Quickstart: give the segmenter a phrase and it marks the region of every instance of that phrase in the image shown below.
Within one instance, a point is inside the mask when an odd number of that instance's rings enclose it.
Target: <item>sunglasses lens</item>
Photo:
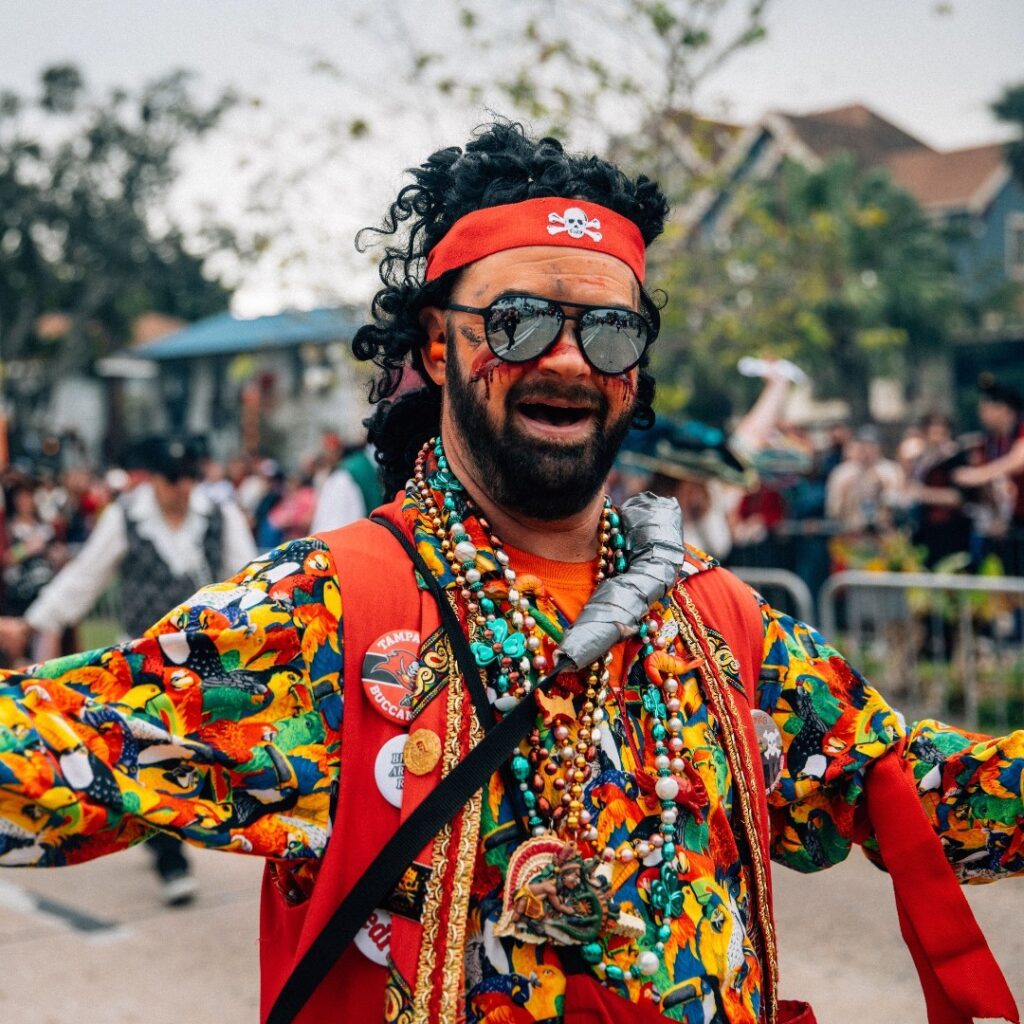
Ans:
[[[580,319],[580,340],[588,359],[601,372],[612,374],[621,373],[637,364],[642,356],[648,344],[649,330],[647,322],[638,313],[619,309],[598,309],[587,311]]]
[[[561,311],[546,300],[525,296],[510,296],[495,300],[488,309],[486,317],[486,333],[491,349],[497,357],[510,362],[525,362],[538,357],[557,336],[563,323]]]

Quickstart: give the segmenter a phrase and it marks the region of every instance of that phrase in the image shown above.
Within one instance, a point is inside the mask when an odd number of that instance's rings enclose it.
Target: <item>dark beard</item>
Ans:
[[[505,415],[503,424],[494,424],[455,360],[449,357],[446,384],[453,424],[466,441],[466,452],[475,465],[480,482],[485,482],[490,497],[504,508],[538,520],[555,521],[580,512],[599,493],[632,421],[632,405],[617,419],[610,422],[607,397],[597,389],[540,380],[521,380],[510,388],[505,398]],[[572,444],[538,441],[517,428],[513,415],[516,404],[527,398],[532,401],[561,398],[593,407],[595,414],[595,431],[591,437]]]

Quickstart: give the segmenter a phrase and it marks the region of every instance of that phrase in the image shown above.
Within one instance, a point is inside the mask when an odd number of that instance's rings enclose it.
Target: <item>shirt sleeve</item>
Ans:
[[[123,507],[115,502],[108,507],[100,517],[91,535],[78,553],[41,592],[25,613],[24,618],[36,632],[58,631],[68,626],[76,624],[86,617],[104,591],[112,582],[127,551],[127,538]]]
[[[198,845],[305,863],[320,856],[327,842],[332,789],[337,783],[340,761],[341,693],[340,594],[329,551],[317,541],[302,540],[271,551],[226,582],[209,586],[169,613],[137,641],[52,661],[23,671],[0,673],[0,865],[55,865],[82,861],[133,844],[160,829]]]
[[[769,795],[773,859],[801,871],[815,871],[835,864],[846,858],[855,834],[865,821],[861,813],[866,775],[874,762],[895,747],[900,749],[917,784],[919,798],[961,881],[981,880],[1024,871],[1024,730],[996,739],[975,735],[936,721],[922,721],[908,728],[900,715],[815,630],[762,603],[765,646],[758,693],[760,708],[770,714],[781,730],[785,760],[779,786]],[[875,842],[869,835],[863,845],[875,860]]]

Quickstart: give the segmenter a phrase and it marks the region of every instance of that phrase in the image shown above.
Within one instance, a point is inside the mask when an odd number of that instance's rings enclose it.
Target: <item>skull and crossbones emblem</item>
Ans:
[[[567,233],[571,238],[578,239],[586,236],[595,241],[599,241],[603,238],[600,230],[601,224],[599,219],[590,219],[584,211],[577,207],[570,207],[560,215],[555,212],[549,213],[548,218],[549,224],[547,228],[549,234]]]

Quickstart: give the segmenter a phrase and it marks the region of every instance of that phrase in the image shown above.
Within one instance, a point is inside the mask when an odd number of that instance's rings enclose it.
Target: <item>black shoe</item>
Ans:
[[[186,870],[182,871],[177,871],[160,876],[161,896],[163,903],[169,907],[181,907],[190,904],[194,899],[198,890],[198,884],[194,876]]]

